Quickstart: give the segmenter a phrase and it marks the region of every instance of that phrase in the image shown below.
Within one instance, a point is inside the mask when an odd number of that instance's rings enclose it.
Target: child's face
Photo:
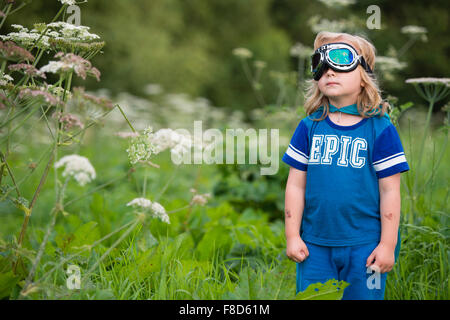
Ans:
[[[361,91],[361,80],[362,82],[359,66],[351,72],[339,72],[335,71],[330,68],[326,71],[318,81],[318,86],[320,91],[326,96],[330,98],[334,98],[338,99],[346,97],[357,98],[357,97]]]

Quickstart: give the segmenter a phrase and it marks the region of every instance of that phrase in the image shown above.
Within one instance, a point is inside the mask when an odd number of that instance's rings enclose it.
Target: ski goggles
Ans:
[[[338,72],[349,72],[354,70],[359,64],[369,73],[373,73],[371,69],[364,59],[363,55],[358,55],[356,49],[347,43],[337,42],[323,45],[316,50],[311,57],[311,70],[314,80],[318,81],[326,70],[330,68]]]

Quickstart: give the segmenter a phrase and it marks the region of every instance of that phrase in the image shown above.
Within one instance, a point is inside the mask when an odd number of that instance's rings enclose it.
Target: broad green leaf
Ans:
[[[0,273],[0,299],[6,298],[10,296],[11,291],[14,287],[18,281],[18,277],[15,276],[12,271],[11,271],[4,273]]]
[[[350,284],[342,280],[338,281],[334,279],[330,279],[324,284],[319,282],[309,285],[304,291],[300,292],[296,295],[295,300],[338,300],[342,299],[344,289]]]
[[[231,248],[233,241],[231,237],[229,228],[224,227],[220,226],[216,226],[208,230],[203,237],[199,243],[196,249],[198,256],[199,260],[208,260],[212,258],[215,252],[220,251],[224,254],[227,254]]]

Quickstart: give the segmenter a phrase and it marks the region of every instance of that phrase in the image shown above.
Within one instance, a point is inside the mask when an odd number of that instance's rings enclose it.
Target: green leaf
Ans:
[[[309,285],[304,291],[300,292],[296,295],[295,300],[341,300],[343,295],[344,289],[350,284],[342,280],[338,281],[334,279],[330,279],[324,284],[319,282]]]
[[[100,233],[97,226],[97,222],[91,221],[79,227],[72,233],[58,234],[55,240],[59,248],[61,248],[65,253],[77,251],[81,249],[86,246],[90,245],[100,238]],[[89,254],[89,250],[85,250],[84,254]]]
[[[227,254],[231,248],[233,241],[231,237],[229,228],[224,227],[220,226],[216,226],[208,230],[200,241],[196,249],[196,250],[199,255],[199,260],[207,260],[212,258],[215,251],[220,251],[224,254]]]
[[[143,280],[149,277],[151,273],[160,272],[161,268],[161,262],[162,254],[157,250],[148,250],[148,251],[140,253],[136,261],[130,262],[123,266],[115,266],[113,272],[117,272],[126,276],[130,282],[139,281]]]
[[[11,271],[4,273],[0,273],[0,299],[4,298],[9,297],[12,290],[16,284],[19,278],[15,276],[12,271]]]

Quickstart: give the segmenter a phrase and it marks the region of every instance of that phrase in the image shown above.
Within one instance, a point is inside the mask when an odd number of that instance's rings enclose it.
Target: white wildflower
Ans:
[[[143,134],[139,134],[131,139],[130,144],[126,152],[128,153],[128,157],[131,164],[134,164],[140,161],[146,161],[150,160],[151,156],[156,153],[156,146],[152,142],[150,138],[152,134],[153,128],[150,126],[143,131]]]
[[[314,50],[310,47],[306,46],[301,43],[297,42],[290,50],[290,55],[295,57],[304,58],[308,58],[313,54]]]
[[[354,20],[345,19],[335,20],[321,19],[321,15],[314,15],[308,19],[307,23],[311,28],[314,33],[317,33],[321,31],[342,32],[351,32],[357,30],[358,26]]]
[[[10,83],[14,80],[11,76],[0,71],[0,86],[4,86],[8,83]]]
[[[147,84],[144,89],[145,93],[146,93],[149,95],[157,95],[163,92],[162,86],[158,84],[149,83],[151,84]]]
[[[168,214],[166,212],[165,208],[160,204],[156,202],[153,202],[151,208],[153,212],[154,216],[160,219],[164,222],[168,224],[170,224],[170,222]]]
[[[203,206],[207,203],[208,200],[207,199],[211,197],[211,194],[209,193],[205,193],[207,194],[198,194],[194,195],[190,203],[192,205],[197,204]]]
[[[100,79],[100,73],[98,69],[92,66],[91,62],[85,59],[80,56],[70,53],[64,54],[63,52],[59,52],[54,56],[61,59],[58,61],[49,61],[49,63],[41,68],[39,72],[63,73],[72,70],[79,76],[86,80],[86,75],[90,75],[94,77],[99,81]]]
[[[22,46],[26,47],[30,47],[35,44],[39,47],[45,49],[49,49],[50,47],[48,40],[49,40],[49,37],[45,35],[41,35],[35,28],[29,31],[25,27],[18,32],[12,32],[6,35],[0,35],[0,38],[5,41],[10,40]],[[20,25],[15,25],[18,27]],[[36,41],[39,39],[39,42]]]
[[[146,209],[151,208],[151,206],[152,202],[149,200],[145,198],[136,198],[134,199],[128,203],[127,202],[127,206],[131,206],[135,208],[139,207],[142,208]]]
[[[63,5],[66,4],[71,5],[75,5],[76,1],[74,0],[59,0]]]
[[[129,147],[127,150],[131,164],[141,161],[148,161],[152,155],[160,153],[168,149],[170,150],[174,163],[178,164],[180,163],[179,159],[182,159],[185,154],[191,152],[193,146],[199,150],[203,150],[207,145],[198,139],[198,141],[193,139],[190,134],[180,133],[169,128],[163,128],[154,133],[152,127],[147,127],[142,134],[137,137],[133,137]]]
[[[251,58],[253,55],[253,53],[249,50],[246,48],[234,48],[232,52],[234,55],[244,59]]]
[[[347,6],[355,3],[357,1],[355,0],[318,0],[318,1],[323,3],[324,4],[328,7],[334,7]]]
[[[448,86],[450,83],[450,78],[438,78],[428,77],[425,77],[421,78],[411,78],[406,80],[405,83],[413,83],[432,84],[444,84]]]
[[[424,27],[412,25],[408,25],[401,28],[401,32],[405,34],[425,34],[427,33],[427,29]]]
[[[404,69],[407,65],[408,64],[404,62],[400,62],[397,58],[393,57],[381,56],[377,56],[375,62],[375,66],[378,67],[382,74],[385,79],[390,81],[394,80],[394,77],[393,72],[395,71]]]
[[[146,213],[150,213],[151,216],[159,219],[166,223],[170,224],[169,216],[168,215],[164,207],[160,204],[156,202],[152,202],[151,200],[144,198],[136,198],[126,204],[128,205],[126,206],[131,206],[134,208],[142,209]]]
[[[46,73],[57,73],[61,71],[67,71],[73,68],[73,66],[71,65],[67,65],[64,63],[60,61],[48,61],[50,62],[46,65],[40,68],[40,71]]]
[[[402,33],[410,35],[411,37],[415,37],[420,38],[420,39],[422,42],[426,42],[428,41],[427,34],[427,29],[424,27],[412,25],[409,25],[402,27],[401,30]]]
[[[46,26],[51,30],[56,31],[61,35],[54,39],[82,42],[87,42],[101,38],[96,34],[90,33],[88,30],[91,28],[87,26],[78,26],[66,22],[61,21],[57,22],[50,23]]]
[[[96,173],[88,158],[74,154],[65,156],[55,163],[55,167],[58,168],[64,165],[65,169],[62,174],[63,177],[72,176],[82,187],[87,183],[92,181],[96,177]]]
[[[254,66],[258,69],[262,69],[266,67],[267,65],[267,63],[265,61],[257,60],[255,61],[254,62]]]
[[[28,29],[22,26],[23,25],[15,24],[11,24],[11,27],[15,28],[13,29],[18,29],[20,31],[28,32]]]

